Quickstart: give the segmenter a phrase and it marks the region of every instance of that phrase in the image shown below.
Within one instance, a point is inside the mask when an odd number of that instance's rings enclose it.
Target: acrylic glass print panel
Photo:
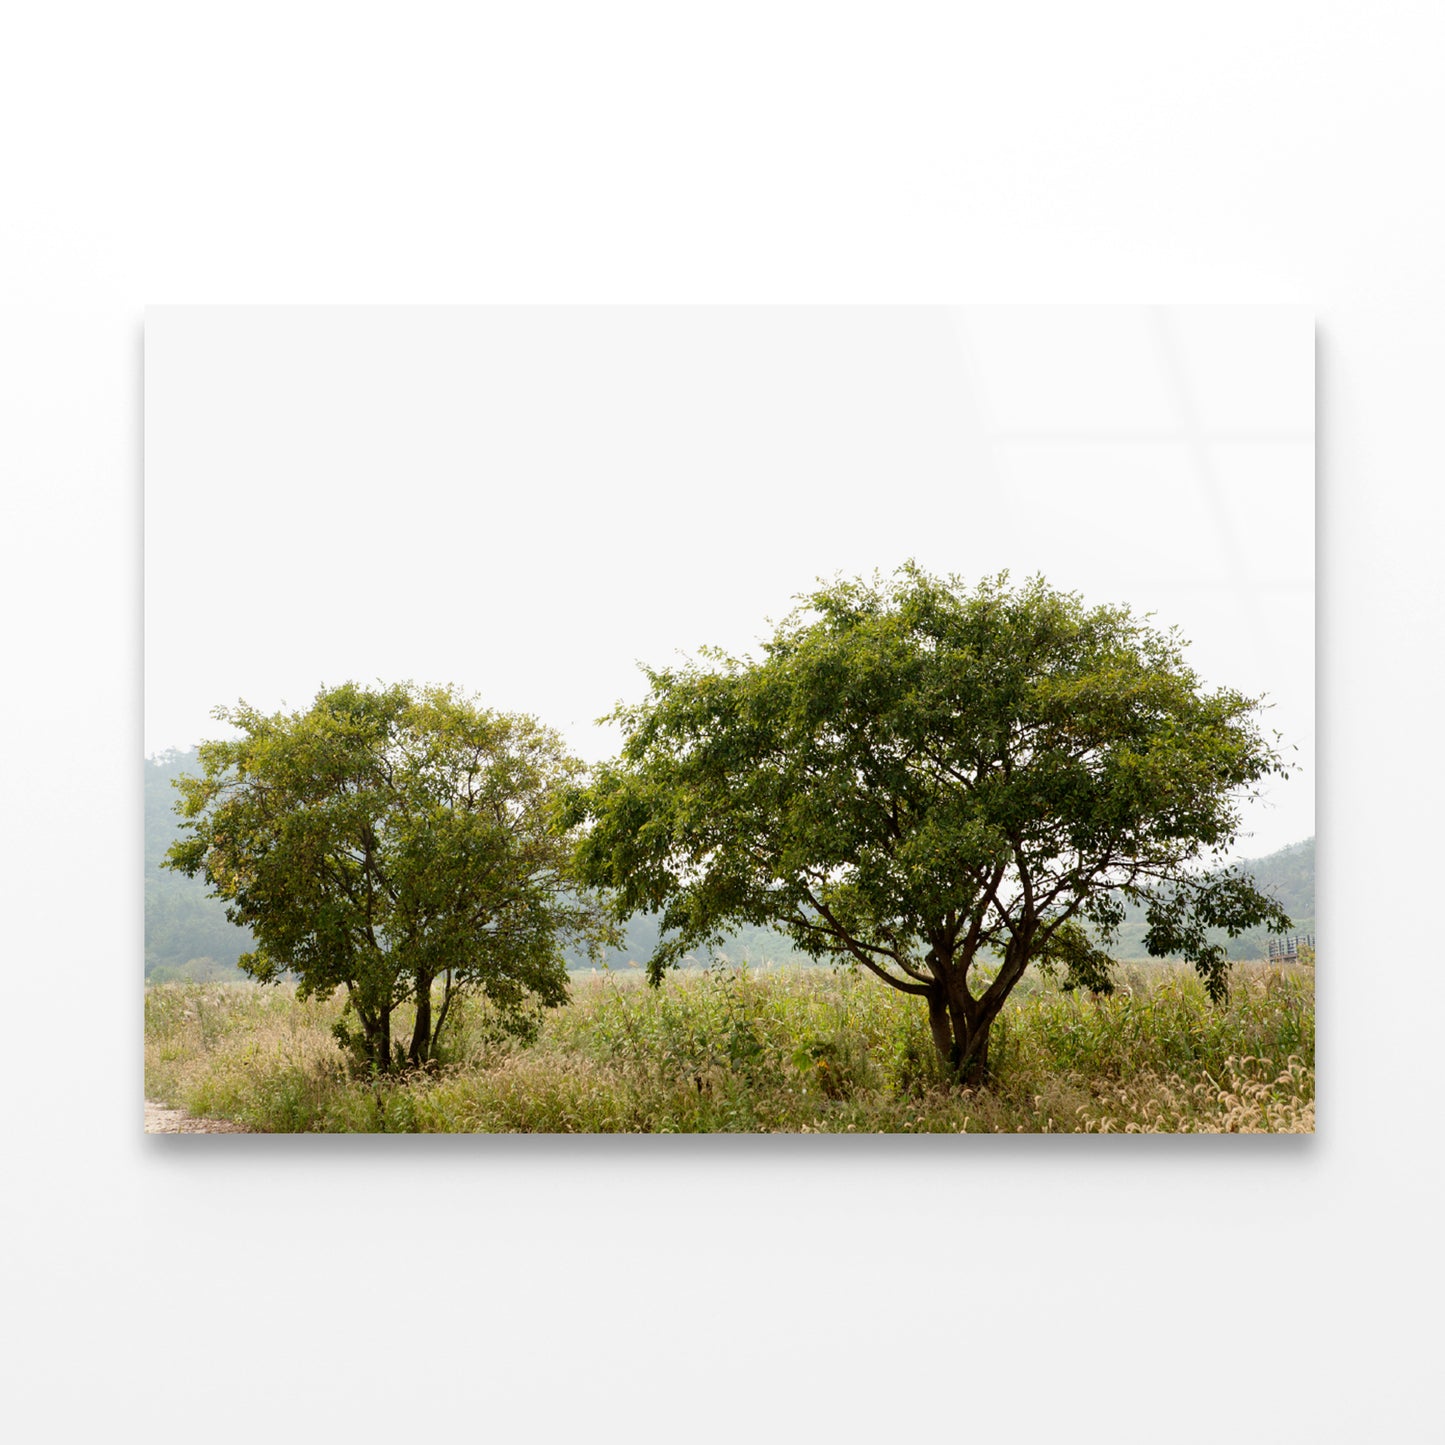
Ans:
[[[1314,321],[1298,308],[154,308],[146,325],[146,1128],[176,1131],[1304,1132],[1314,1128]]]

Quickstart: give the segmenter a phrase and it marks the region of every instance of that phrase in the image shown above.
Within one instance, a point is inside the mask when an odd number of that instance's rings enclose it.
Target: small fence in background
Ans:
[[[1314,951],[1315,939],[1312,933],[1292,936],[1287,936],[1280,940],[1271,940],[1268,944],[1270,962],[1283,963],[1293,963],[1298,962],[1299,951],[1304,948]]]

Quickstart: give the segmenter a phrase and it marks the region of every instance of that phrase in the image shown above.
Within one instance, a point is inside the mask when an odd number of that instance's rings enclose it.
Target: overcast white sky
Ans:
[[[351,678],[459,683],[493,707],[531,712],[558,727],[590,761],[613,752],[616,737],[594,719],[642,690],[637,661],[664,662],[706,643],[746,651],[818,576],[890,570],[910,556],[934,572],[1035,574],[1096,601],[1125,601],[1183,629],[1205,679],[1270,696],[1269,719],[1303,770],[1249,812],[1240,854],[1260,854],[1314,833],[1314,396],[1312,315],[1302,308],[154,308],[146,318],[146,753],[218,734],[209,709],[242,698],[264,708],[305,707],[319,687]]]

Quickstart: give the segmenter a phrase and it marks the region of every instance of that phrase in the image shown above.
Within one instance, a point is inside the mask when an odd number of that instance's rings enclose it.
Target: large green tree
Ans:
[[[339,1034],[368,1062],[386,1071],[403,1061],[421,1065],[433,1058],[453,1001],[467,989],[483,990],[505,1018],[520,1022],[531,1007],[564,1002],[568,985],[561,947],[578,941],[595,948],[616,935],[595,899],[569,886],[574,843],[560,817],[559,798],[583,774],[556,734],[529,717],[490,712],[455,690],[400,685],[370,690],[351,683],[320,692],[307,711],[266,716],[244,703],[212,713],[242,735],[200,746],[201,775],[178,779],[186,836],[169,849],[166,866],[204,878],[227,904],[230,920],[250,928],[256,945],[239,964],[262,982],[294,973],[303,996],[344,988],[359,1031],[344,1023]],[[410,1042],[392,1041],[392,1015],[408,999],[417,1005]]]
[[[1208,690],[1184,662],[1182,640],[1117,606],[1090,607],[1036,579],[1013,590],[1004,575],[969,589],[957,578],[937,579],[910,564],[889,580],[839,581],[809,595],[766,643],[759,662],[710,651],[677,669],[647,669],[649,698],[613,714],[625,733],[621,757],[573,795],[570,820],[586,827],[578,852],[581,877],[616,890],[618,911],[661,910],[664,938],[648,964],[654,982],[683,954],[738,922],[780,926],[812,957],[850,961],[927,1005],[934,1043],[949,1069],[963,1078],[987,1073],[990,1029],[1009,994],[1031,963],[1062,971],[1070,983],[1109,988],[1107,946],[1128,898],[1147,907],[1149,952],[1189,958],[1216,999],[1227,991],[1227,957],[1209,930],[1288,926],[1282,909],[1237,871],[1207,867],[1237,836],[1240,802],[1284,764],[1258,728],[1258,701],[1226,689]]]

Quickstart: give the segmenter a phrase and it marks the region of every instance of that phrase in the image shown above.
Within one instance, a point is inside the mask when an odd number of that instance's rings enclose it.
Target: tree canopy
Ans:
[[[1120,606],[1091,606],[1036,579],[1012,589],[1005,574],[969,588],[956,576],[938,580],[910,563],[890,579],[835,581],[803,599],[753,660],[704,649],[696,662],[646,671],[650,696],[613,714],[625,733],[621,757],[572,795],[570,821],[585,826],[577,861],[585,881],[615,889],[619,917],[641,909],[660,911],[665,936],[648,964],[654,982],[683,954],[740,921],[783,928],[811,957],[850,961],[902,992],[927,1000],[935,1045],[951,1069],[965,1075],[986,1071],[989,1031],[1006,998],[1030,964],[1061,970],[1070,983],[1109,988],[1107,946],[1129,900],[1145,906],[1149,953],[1187,957],[1216,999],[1227,991],[1227,957],[1209,930],[1289,926],[1284,911],[1237,870],[1208,868],[1238,835],[1240,802],[1286,765],[1257,725],[1261,702],[1228,689],[1206,689],[1184,660],[1183,639]]]
[[[244,703],[212,714],[240,731],[238,739],[206,742],[198,749],[202,774],[178,779],[186,836],[169,849],[166,866],[204,879],[227,904],[228,918],[251,929],[255,944],[239,965],[263,982],[294,973],[302,996],[344,988],[360,1032],[344,1023],[339,1034],[367,1062],[385,1071],[404,1059],[420,1065],[433,1058],[453,1000],[466,989],[482,990],[512,1027],[523,1028],[532,1008],[563,1003],[567,987],[561,948],[568,941],[596,947],[616,936],[596,900],[570,886],[574,842],[560,818],[559,799],[583,774],[556,734],[529,717],[488,711],[454,689],[402,685],[372,689],[350,683],[321,691],[308,711],[266,716]],[[391,1042],[392,1013],[408,999],[417,1006],[409,1045]]]

